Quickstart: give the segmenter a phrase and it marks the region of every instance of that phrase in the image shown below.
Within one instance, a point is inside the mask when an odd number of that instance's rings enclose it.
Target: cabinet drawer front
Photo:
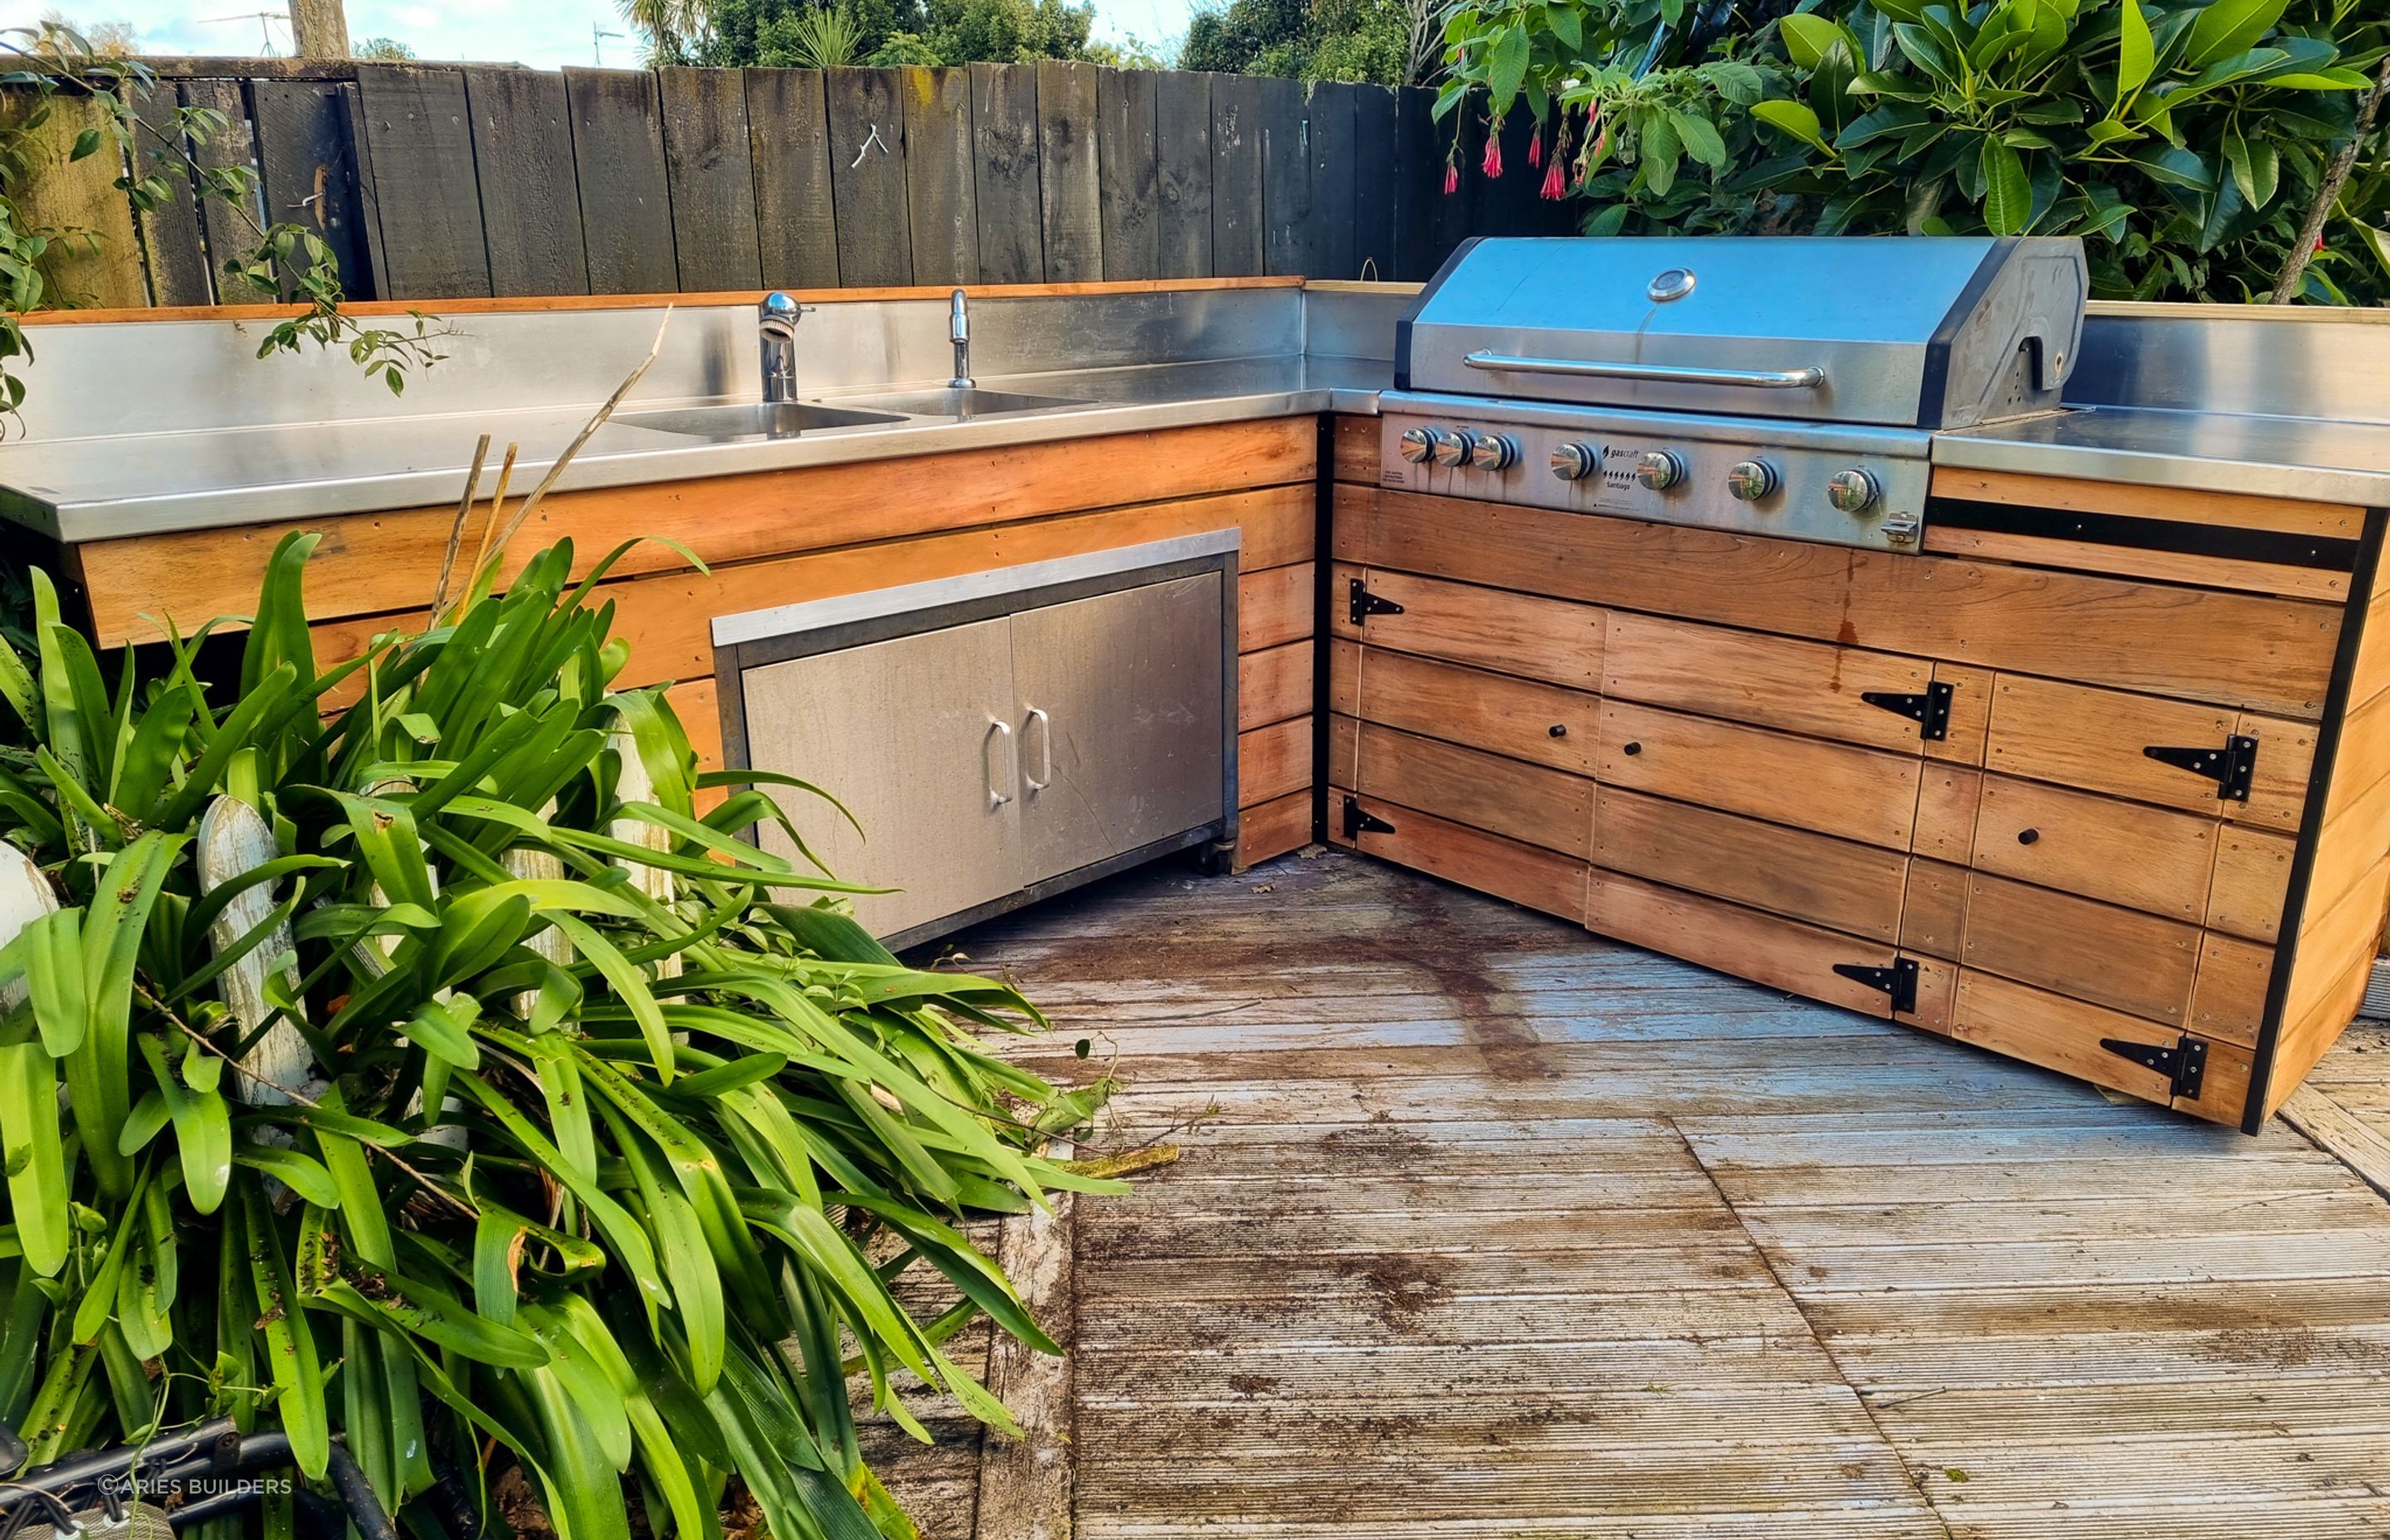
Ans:
[[[2312,725],[2218,708],[2011,674],[1996,679],[1985,764],[1991,771],[2092,789],[2229,819],[2295,830],[2314,750]],[[2222,797],[2218,781],[2144,753],[2147,747],[2219,750],[2237,733],[2258,738],[2250,797],[2245,802]]]
[[[1595,867],[1588,876],[1586,923],[1593,931],[1773,987],[1882,1018],[1890,1016],[1890,996],[1833,970],[1838,964],[1887,969],[1895,959],[1891,947]]]
[[[1918,752],[1922,739],[1920,723],[1862,699],[1868,693],[1923,696],[1934,678],[1931,663],[1885,653],[1614,611],[1609,618],[1602,661],[1604,696],[1902,752]]]
[[[2168,1076],[2101,1046],[2108,1040],[2171,1049],[2182,1040],[2179,1030],[1972,969],[1964,969],[1959,979],[1952,1035],[2102,1085],[2218,1122],[2238,1123],[2247,1093],[2252,1055],[2230,1043],[2209,1041],[2203,1086],[2197,1097],[2174,1097]]]
[[[1362,719],[1586,776],[1592,775],[1599,725],[1597,696],[1368,647],[1361,649],[1358,676],[1359,715]]]
[[[1969,876],[1960,963],[2177,1027],[2186,1021],[2201,933],[2193,927],[1978,872]]]
[[[1384,648],[1588,690],[1600,687],[1605,611],[1591,606],[1384,570],[1338,565],[1328,598],[1334,634]],[[1365,613],[1357,624],[1352,618],[1352,583],[1363,582],[1371,599],[1401,608]]]
[[[1600,708],[1600,751],[1595,774],[1604,782],[1905,852],[1914,827],[1921,771],[1918,759],[1615,701],[1605,701]]]
[[[1884,849],[1604,786],[1599,793],[1592,825],[1594,865],[1893,944],[1898,936],[1907,857]]]
[[[1976,817],[1972,863],[1976,868],[2193,923],[2202,920],[2219,832],[2224,827],[2212,819],[2029,781],[1991,775],[1985,777]]]
[[[1588,853],[1595,810],[1594,782],[1564,772],[1409,734],[1372,723],[1351,725],[1357,732],[1350,780],[1339,781],[1368,800],[1380,799],[1581,859]]]

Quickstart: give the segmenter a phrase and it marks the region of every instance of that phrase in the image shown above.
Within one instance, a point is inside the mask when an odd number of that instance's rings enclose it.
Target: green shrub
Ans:
[[[1453,75],[1438,104],[1446,115],[1482,99],[1497,118],[1523,99],[1557,151],[1545,190],[1587,198],[1588,232],[1966,233],[2078,235],[2088,242],[2096,293],[2110,298],[2243,300],[2266,296],[2294,252],[2332,158],[2355,138],[2358,109],[2388,38],[2382,18],[2353,1],[2223,0],[2168,6],[2132,0],[1985,0],[1968,7],[1905,0],[1825,0],[1742,32],[1705,34],[1690,5],[1480,0],[1452,12],[1445,33]],[[2390,292],[2390,170],[2379,149],[2389,126],[2378,122],[2329,216],[2322,250],[2307,271],[2306,298],[2377,303]]]
[[[851,1369],[909,1428],[888,1377],[908,1370],[999,1426],[1006,1414],[938,1345],[974,1311],[1050,1350],[1005,1279],[952,1226],[965,1213],[1022,1209],[1045,1188],[1104,1188],[1034,1153],[1047,1133],[1083,1123],[1101,1091],[1069,1096],[980,1051],[964,1028],[1038,1025],[1035,1009],[1005,983],[903,967],[837,909],[837,882],[743,841],[738,830],[785,818],[759,773],[703,776],[661,690],[609,688],[626,654],[587,578],[573,585],[569,545],[542,553],[500,597],[470,599],[426,635],[383,636],[360,661],[317,668],[300,585],[312,535],[277,548],[232,692],[201,685],[198,638],[173,641],[161,676],[143,679],[128,652],[115,690],[37,573],[33,656],[0,647],[0,836],[31,856],[61,906],[0,951],[0,987],[26,996],[0,1020],[0,1119],[9,1219],[0,1272],[0,1415],[24,1429],[34,1461],[221,1415],[288,1431],[311,1478],[341,1438],[393,1508],[445,1480],[483,1499],[486,1449],[519,1460],[565,1540],[628,1540],[633,1501],[651,1534],[713,1535],[726,1478],[741,1478],[778,1539],[913,1531],[861,1461],[848,1400]],[[213,888],[198,876],[221,820],[253,819],[280,854]],[[897,1305],[889,1284],[917,1264],[951,1278],[967,1303],[926,1325]],[[742,787],[700,816],[700,789]]]

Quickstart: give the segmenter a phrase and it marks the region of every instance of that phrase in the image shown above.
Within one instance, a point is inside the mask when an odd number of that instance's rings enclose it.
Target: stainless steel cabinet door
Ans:
[[[1221,578],[1205,573],[1020,612],[1012,617],[1022,794],[1023,880],[1035,883],[1218,818],[1223,802]]]
[[[806,778],[841,799],[862,827],[862,836],[819,800],[785,789],[777,793],[815,853],[842,880],[902,887],[899,892],[855,898],[858,921],[883,937],[1005,895],[1022,886],[1017,745],[1008,715],[1014,700],[1011,619],[998,618],[757,667],[742,676],[752,764]],[[799,860],[784,831],[767,826],[760,839],[765,848]]]

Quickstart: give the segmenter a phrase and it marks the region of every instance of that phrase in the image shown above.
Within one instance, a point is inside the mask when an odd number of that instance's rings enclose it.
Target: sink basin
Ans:
[[[1082,401],[979,389],[944,388],[855,399],[858,405],[912,416],[962,419],[1089,404]]]
[[[666,409],[617,414],[610,423],[683,435],[718,443],[797,438],[810,431],[902,421],[901,416],[893,412],[831,407],[798,403],[746,403],[712,406]]]

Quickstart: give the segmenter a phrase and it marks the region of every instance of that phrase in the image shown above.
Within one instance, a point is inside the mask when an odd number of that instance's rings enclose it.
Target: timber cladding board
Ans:
[[[1368,721],[1499,753],[1583,776],[1594,775],[1599,702],[1594,695],[1367,647],[1359,665],[1357,707],[1352,713]]]
[[[1333,494],[1367,534],[1356,553],[1340,529],[1338,557],[1434,576],[1885,651],[2309,717],[2320,712],[2331,676],[2341,606],[1927,556],[1878,553],[1597,516],[1495,505],[1339,484]]]
[[[1334,634],[1378,647],[1587,690],[1600,688],[1605,612],[1596,608],[1484,587],[1340,564],[1332,571],[1328,619]],[[1354,587],[1362,584],[1364,618],[1353,620]]]
[[[1891,1014],[1888,995],[1834,970],[1839,964],[1887,968],[1895,960],[1893,947],[1598,868],[1589,873],[1585,919],[1594,931],[1796,994],[1882,1018]]]
[[[1963,939],[1958,960],[1963,964],[2179,1028],[2185,1023],[2202,933],[2195,927],[1975,871],[1968,876]]]
[[[1371,802],[1389,802],[1582,860],[1589,855],[1595,822],[1595,786],[1589,778],[1340,715],[1331,721],[1329,777]]]
[[[1252,729],[1307,713],[1312,710],[1315,648],[1305,640],[1242,652],[1238,662],[1238,713],[1240,729]]]
[[[1905,852],[1909,848],[1916,819],[1921,776],[1919,759],[1610,699],[1601,700],[1596,777],[1606,783]]]
[[[2055,786],[1994,775],[1984,777],[1971,855],[1976,868],[2195,924],[2204,918],[2222,825],[2210,816],[2162,809]]]
[[[1892,851],[1603,785],[1597,794],[1592,855],[1595,866],[1892,944],[1898,942],[1908,857]]]
[[[607,582],[603,597],[616,605],[615,634],[632,640],[631,656],[618,683],[627,687],[713,674],[712,622],[716,616],[1230,528],[1242,530],[1240,559],[1261,570],[1309,558],[1314,529],[1311,488],[1297,485],[1109,509],[722,566],[707,575],[683,571]],[[331,661],[359,654],[373,635],[392,623],[386,616],[317,622],[313,628],[319,658]]]
[[[626,540],[637,542],[612,571],[623,577],[686,568],[680,553],[641,536],[667,533],[713,565],[1111,506],[1134,499],[1157,502],[1243,487],[1290,486],[1309,522],[1318,450],[1315,418],[1290,417],[704,479],[664,484],[561,492],[551,495],[517,537],[506,572],[556,539],[572,538],[585,564]],[[429,603],[456,515],[453,506],[93,542],[80,547],[94,633],[102,647],[158,637],[154,618],[173,618],[186,633],[209,617],[247,614],[276,542],[296,528],[326,536],[307,566],[306,598],[310,619],[391,613]]]
[[[2014,776],[2052,781],[2286,830],[2297,829],[2317,741],[2314,725],[2182,700],[2173,700],[2045,679],[2003,674],[1996,681],[1985,767]],[[2218,750],[2236,733],[2258,739],[2249,796],[2245,802],[2222,797],[2217,780],[2145,754],[2147,747]]]
[[[1920,724],[1863,699],[1871,692],[1922,697],[1934,680],[1932,662],[1844,647],[1616,611],[1609,616],[1604,648],[1603,695],[1897,751],[1917,751],[1922,745]]]
[[[1394,803],[1364,799],[1364,806],[1392,830],[1365,829],[1354,838],[1344,838],[1333,806],[1329,819],[1331,841],[1541,911],[1580,922],[1585,913],[1588,868],[1583,861]],[[1331,797],[1354,793],[1350,788],[1333,788]]]
[[[2238,1122],[2247,1094],[2252,1058],[2248,1050],[2229,1043],[2210,1042],[2202,1092],[2197,1098],[2174,1097],[2168,1076],[2101,1046],[2107,1039],[2167,1048],[2180,1041],[2180,1030],[1968,968],[1959,976],[1953,1036],[2147,1099],[2223,1122]]]
[[[1937,466],[1930,490],[1936,498],[2003,504],[2036,509],[2110,514],[2165,521],[2217,525],[2354,541],[2363,533],[2363,508],[2318,501],[2216,493],[2195,493],[2171,488]]]
[[[1241,807],[1251,807],[1309,789],[1312,783],[1312,720],[1304,715],[1240,733],[1238,747],[1238,799]]]

